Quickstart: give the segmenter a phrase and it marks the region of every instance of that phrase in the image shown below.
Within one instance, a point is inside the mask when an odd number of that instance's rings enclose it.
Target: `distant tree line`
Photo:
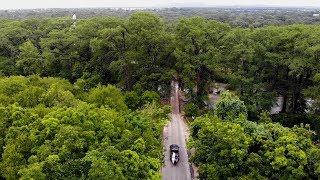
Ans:
[[[233,26],[244,27],[260,27],[266,25],[285,25],[298,23],[311,24],[319,24],[320,18],[312,15],[320,13],[320,8],[307,8],[303,7],[299,8],[262,7],[201,7],[174,7],[172,8],[146,8],[142,9],[130,8],[93,8],[71,9],[42,9],[22,10],[24,9],[16,10],[0,10],[0,18],[9,19],[19,19],[42,18],[54,18],[70,16],[71,17],[74,13],[81,19],[106,16],[127,17],[139,11],[150,12],[157,14],[167,21],[171,22],[177,20],[182,17],[200,16],[205,18],[227,23]]]

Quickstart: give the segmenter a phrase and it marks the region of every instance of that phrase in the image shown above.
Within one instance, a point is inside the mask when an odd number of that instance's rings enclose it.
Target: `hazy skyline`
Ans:
[[[222,0],[224,1],[218,0],[174,0],[176,1],[168,0],[44,0],[10,0],[6,1],[4,0],[0,0],[4,2],[1,3],[0,9],[11,9],[50,8],[74,8],[97,7],[161,7],[182,6],[228,6],[257,6],[261,5],[270,6],[295,6],[293,7],[305,6],[320,7],[320,0]]]

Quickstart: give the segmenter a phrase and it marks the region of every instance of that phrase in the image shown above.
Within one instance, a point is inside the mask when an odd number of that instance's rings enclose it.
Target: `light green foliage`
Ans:
[[[121,91],[114,86],[110,85],[106,86],[108,87],[103,86],[99,86],[90,90],[86,99],[86,101],[97,105],[98,106],[104,106],[109,107],[115,109],[119,111],[126,111],[127,109],[127,107],[125,103],[124,104],[124,99],[122,94]]]
[[[216,117],[206,116],[208,117],[197,118],[191,125],[191,130],[193,139],[190,143],[191,147],[195,147],[195,154],[191,160],[198,165],[200,169],[200,178],[207,179],[226,179],[226,177],[240,179],[245,179],[249,178],[258,179],[274,178],[279,179],[300,179],[304,178],[311,179],[319,176],[319,156],[314,154],[319,151],[319,147],[313,144],[311,137],[312,132],[302,127],[297,127],[290,129],[277,124],[270,123],[266,124],[259,124],[246,120],[236,123],[229,121],[222,121]]]
[[[23,107],[34,107],[39,104],[40,104],[41,100],[43,103],[42,95],[44,95],[45,91],[46,90],[40,87],[35,86],[31,86],[31,87],[26,88],[22,91],[21,91],[16,95],[15,96],[15,102],[16,102]]]
[[[25,77],[16,76],[7,78],[0,78],[0,94],[8,100],[0,103],[0,143],[1,149],[0,168],[1,178],[10,179],[118,179],[160,179],[160,169],[162,165],[162,147],[161,140],[162,130],[166,122],[170,108],[162,108],[158,102],[159,98],[155,93],[149,92],[145,93],[145,100],[150,102],[143,108],[137,111],[128,112],[124,102],[124,98],[120,90],[113,86],[98,86],[87,93],[75,88],[72,84],[62,79],[50,78],[41,78],[37,76]],[[72,92],[83,94],[87,103],[80,100]]]
[[[259,121],[257,122],[262,123],[271,123],[272,122],[272,118],[271,120],[270,116],[268,112],[262,112],[261,114],[260,112]]]
[[[49,107],[61,105],[59,106],[70,106],[74,105],[76,100],[71,92],[64,89],[58,84],[52,84],[48,90],[44,93],[41,100],[45,105]]]
[[[44,175],[46,174],[42,173],[43,165],[39,163],[35,163],[33,164],[27,165],[29,166],[25,168],[20,170],[18,173],[21,177],[20,179],[26,180],[29,179],[35,179],[44,180],[46,176]]]
[[[42,104],[48,107],[57,106],[72,106],[76,104],[76,100],[71,92],[73,88],[69,82],[65,80],[52,78],[45,78],[43,79],[38,76],[31,76],[28,78],[20,76],[14,76],[7,78],[0,78],[0,97],[2,100],[0,104],[6,105],[10,104],[17,103],[23,107],[27,107],[30,108]]]
[[[214,113],[220,118],[224,120],[226,119],[228,120],[232,120],[239,117],[241,114],[246,116],[247,114],[246,106],[245,106],[243,101],[240,100],[237,96],[232,93],[228,91],[226,91],[222,93],[220,98],[217,102],[215,106]]]

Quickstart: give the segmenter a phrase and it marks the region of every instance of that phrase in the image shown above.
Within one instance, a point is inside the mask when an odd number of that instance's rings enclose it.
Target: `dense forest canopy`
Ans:
[[[126,101],[126,96],[117,88],[111,85],[95,87],[88,92],[84,91],[80,83],[71,84],[66,80],[58,78],[41,78],[37,76],[24,77],[20,76],[13,76],[9,78],[0,78],[0,144],[1,148],[0,173],[0,178],[11,179],[113,179],[159,179],[162,159],[162,152],[161,135],[162,129],[166,122],[169,111],[168,107],[160,108],[159,99],[147,93],[134,102],[141,102],[138,110],[132,110],[127,107],[134,101]]]
[[[67,17],[46,19],[0,20],[0,141],[1,147],[0,176],[9,179],[40,177],[50,179],[86,178],[147,179],[160,179],[159,171],[162,164],[161,132],[166,120],[167,108],[160,105],[160,99],[169,96],[171,80],[176,79],[185,95],[187,102],[185,109],[186,116],[190,118],[200,116],[191,122],[192,138],[189,145],[197,150],[191,161],[200,167],[200,177],[206,179],[222,179],[228,177],[247,179],[254,178],[294,179],[319,177],[320,169],[319,144],[320,122],[319,114],[320,90],[320,25],[307,22],[311,24],[271,23],[276,25],[267,25],[263,22],[258,26],[236,25],[229,21],[218,21],[197,16],[168,21],[153,13],[139,12],[126,17],[96,17],[77,20]],[[228,84],[230,92],[223,94],[213,109],[210,105],[209,96],[216,82]],[[269,116],[269,112],[279,96],[283,98],[281,114]]]

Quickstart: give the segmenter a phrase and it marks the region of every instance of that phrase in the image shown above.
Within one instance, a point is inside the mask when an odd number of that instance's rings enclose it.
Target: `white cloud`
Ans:
[[[145,7],[156,6],[160,5],[163,6],[167,6],[171,4],[184,4],[182,3],[191,4],[205,4],[214,6],[223,5],[266,5],[289,6],[320,6],[320,0],[197,0],[174,0],[176,1],[168,0],[0,0],[0,9],[25,8],[54,8],[61,7],[59,8],[82,7]]]

